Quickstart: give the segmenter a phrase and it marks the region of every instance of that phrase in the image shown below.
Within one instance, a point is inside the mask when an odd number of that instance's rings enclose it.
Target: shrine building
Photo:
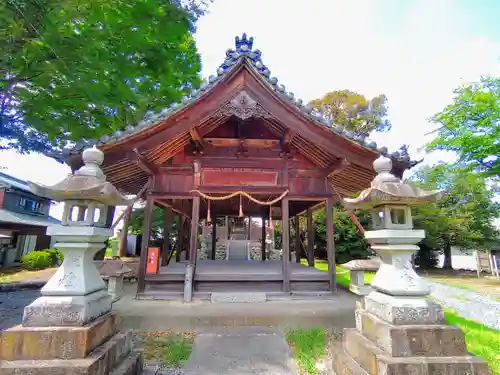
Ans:
[[[300,100],[272,75],[262,59],[261,52],[253,47],[253,37],[236,37],[235,49],[229,49],[216,74],[185,98],[156,114],[148,113],[143,121],[95,141],[82,142],[66,152],[66,161],[74,170],[81,166],[81,153],[84,148],[97,146],[105,155],[102,167],[108,181],[125,194],[140,194],[146,203],[137,294],[139,298],[182,299],[184,287],[186,263],[194,266],[192,289],[195,298],[210,299],[212,292],[265,292],[268,299],[285,295],[326,295],[336,291],[333,204],[342,197],[355,194],[368,187],[375,176],[372,163],[381,154],[391,156],[394,174],[400,177],[415,164],[407,154],[392,153],[333,124]],[[155,205],[165,209],[165,234],[171,232],[173,215],[179,216],[175,247],[163,246],[159,266],[152,270],[147,267],[152,215],[152,209]],[[314,269],[314,233],[312,212],[326,205],[326,220],[328,273]],[[300,215],[307,217],[307,246],[303,241],[297,229]],[[274,227],[280,224],[281,244],[277,249],[272,241]]]

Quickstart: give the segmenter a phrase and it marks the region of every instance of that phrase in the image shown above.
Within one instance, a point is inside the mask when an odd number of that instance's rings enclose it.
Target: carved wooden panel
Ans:
[[[202,184],[210,186],[273,186],[277,185],[278,177],[278,172],[266,171],[253,169],[235,168],[221,168],[219,169],[202,169]]]

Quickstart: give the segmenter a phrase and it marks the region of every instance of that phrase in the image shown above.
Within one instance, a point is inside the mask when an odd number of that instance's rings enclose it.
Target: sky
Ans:
[[[196,41],[202,60],[204,77],[214,73],[224,59],[226,49],[234,47],[234,37],[245,32],[254,38],[254,48],[261,49],[263,61],[286,88],[305,101],[318,98],[333,90],[349,89],[370,98],[383,93],[388,97],[389,117],[393,125],[391,132],[376,134],[372,138],[381,146],[387,146],[390,151],[395,151],[403,144],[408,144],[413,158],[425,157],[426,165],[451,158],[443,153],[424,154],[421,148],[436,127],[427,120],[452,101],[454,89],[462,84],[477,80],[482,75],[500,75],[500,0],[306,0],[215,0],[208,12],[198,23]],[[1,151],[0,165],[7,168],[4,172],[23,179],[50,185],[62,180],[70,171],[68,167],[40,155],[20,155],[10,151]],[[50,213],[60,218],[61,207],[55,206]]]

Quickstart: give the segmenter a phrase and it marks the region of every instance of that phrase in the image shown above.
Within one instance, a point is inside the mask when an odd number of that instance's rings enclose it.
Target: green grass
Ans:
[[[500,346],[500,331],[492,329],[474,321],[462,318],[453,311],[445,310],[445,319],[448,324],[458,327],[464,332],[467,349],[470,353],[481,357],[488,362],[488,363],[493,375],[500,375]]]
[[[337,284],[339,284],[348,288],[350,281],[350,275],[348,270],[336,264],[336,280]],[[315,260],[315,268],[321,271],[328,272],[328,265],[327,261],[323,260]],[[365,272],[365,284],[369,284],[374,277],[375,273],[369,272]],[[300,263],[307,265],[307,261],[303,259]]]
[[[144,332],[137,334],[138,341],[143,350],[144,359],[147,361],[159,361],[170,368],[180,368],[183,363],[188,359],[191,353],[194,339],[194,333],[184,333],[158,332]]]
[[[317,374],[316,364],[317,360],[321,359],[325,356],[327,337],[325,331],[319,328],[312,328],[314,329],[302,330],[296,330],[287,332],[286,337],[287,341],[291,347],[293,356],[295,360],[300,368],[302,373],[313,375]]]

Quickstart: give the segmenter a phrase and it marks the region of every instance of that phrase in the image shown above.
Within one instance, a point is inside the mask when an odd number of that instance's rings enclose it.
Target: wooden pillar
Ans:
[[[166,266],[170,251],[170,234],[172,226],[173,216],[173,212],[171,207],[163,207],[164,215],[164,219],[163,236],[164,236],[162,249],[161,260],[161,265]]]
[[[311,268],[315,266],[314,252],[315,230],[312,214],[312,211],[309,207],[307,210],[307,227],[308,231],[307,236],[307,252],[308,264]]]
[[[148,195],[146,205],[144,211],[144,217],[142,238],[141,245],[141,251],[139,267],[138,278],[138,282],[137,293],[142,293],[145,289],[145,279],[147,260],[149,240],[151,231],[152,215],[152,211],[154,203],[153,198]]]
[[[251,218],[252,217],[248,216],[248,227],[247,240],[250,240],[251,238]]]
[[[192,210],[191,222],[190,239],[190,244],[189,248],[190,256],[189,261],[194,264],[196,263],[197,254],[198,232],[199,217],[200,203],[200,197],[198,196],[193,197]]]
[[[327,198],[326,217],[327,244],[328,267],[328,271],[330,286],[330,290],[335,293],[336,289],[335,254],[334,232],[333,217],[333,198]]]
[[[267,235],[266,226],[266,219],[265,215],[266,214],[262,215],[262,219],[261,238],[261,260],[264,261],[266,260],[266,233]]]
[[[296,263],[300,263],[301,259],[301,248],[300,229],[300,216],[298,215],[296,216],[295,217],[295,243],[296,259]]]
[[[217,241],[217,216],[214,215],[214,216],[212,220],[212,250],[211,259],[214,260],[215,260],[216,251]]]
[[[130,207],[130,210],[127,206],[126,212],[123,218],[123,224],[119,242],[118,255],[121,257],[125,257],[127,254],[127,250],[128,230],[129,224],[132,212],[132,207]]]
[[[178,244],[176,252],[176,262],[180,262],[181,257],[181,253],[184,249],[185,238],[185,218],[183,215],[179,215],[178,218]]]
[[[282,251],[283,257],[282,261],[283,267],[283,291],[286,293],[290,292],[290,273],[289,275],[290,251],[289,246],[290,246],[289,223],[289,200],[286,196],[282,201]]]

